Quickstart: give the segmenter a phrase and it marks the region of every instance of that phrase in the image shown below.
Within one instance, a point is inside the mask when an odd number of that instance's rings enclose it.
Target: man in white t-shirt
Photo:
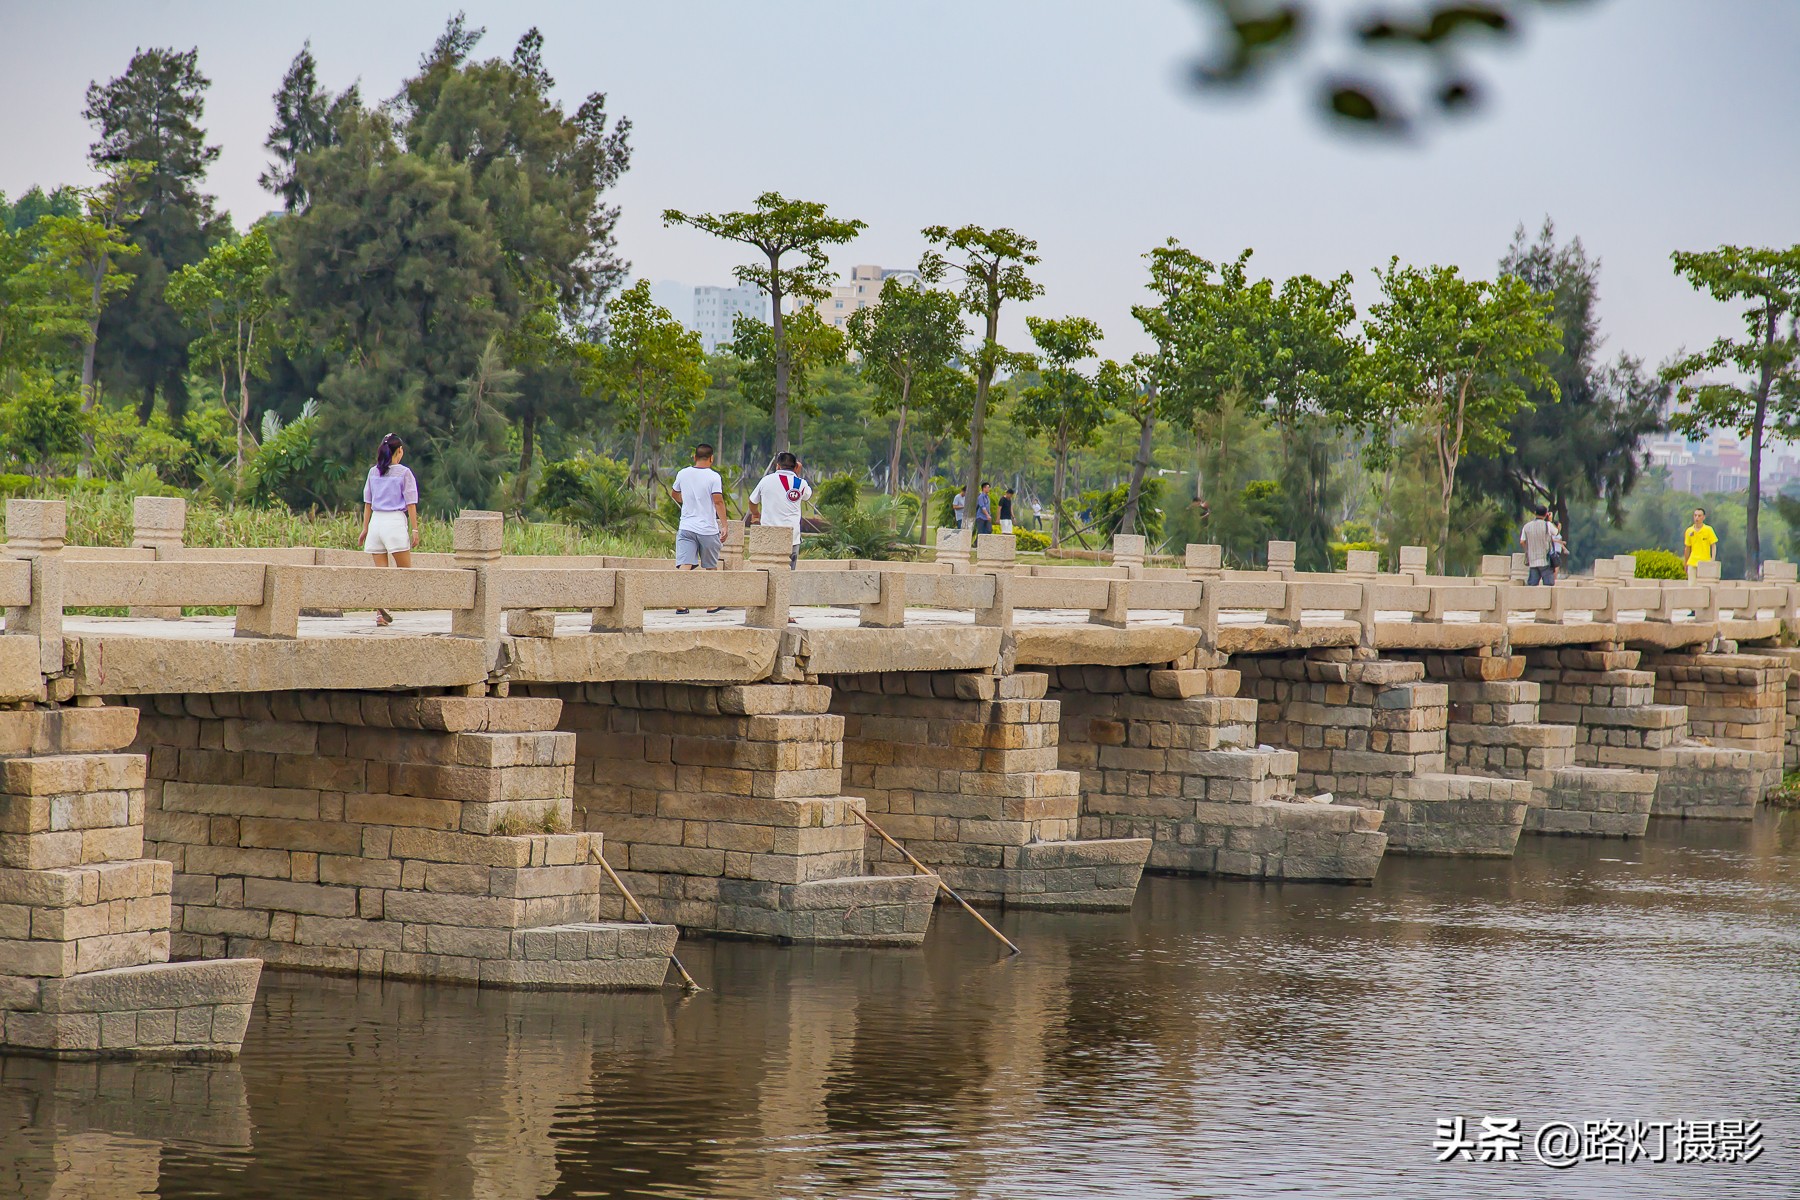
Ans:
[[[681,507],[676,546],[676,562],[678,569],[717,569],[727,525],[721,478],[712,465],[715,448],[702,442],[695,447],[693,465],[678,471],[671,489],[671,496]],[[687,608],[680,608],[677,613],[687,613]]]
[[[797,557],[801,539],[801,505],[813,494],[810,486],[800,475],[797,457],[789,452],[783,452],[776,457],[776,471],[765,476],[752,492],[749,501],[749,513],[752,520],[763,526],[785,526],[792,530],[791,566],[797,566]]]

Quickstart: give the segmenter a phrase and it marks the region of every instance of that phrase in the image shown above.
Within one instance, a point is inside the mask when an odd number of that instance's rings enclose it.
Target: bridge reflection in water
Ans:
[[[981,931],[945,913],[922,950],[695,941],[683,953],[710,990],[700,995],[511,993],[269,972],[238,1064],[0,1063],[0,1194],[30,1197],[522,1197],[1259,1196],[1568,1196],[1771,1197],[1800,1189],[1793,1014],[1800,1009],[1800,815],[1765,813],[1749,824],[1653,822],[1646,841],[1531,840],[1512,861],[1394,860],[1369,889],[1151,878],[1128,914],[1006,912],[1005,927],[1027,953],[999,963]],[[1523,1120],[1761,1118],[1769,1150],[1750,1166],[1516,1168],[1432,1162],[1436,1117],[1493,1113]]]

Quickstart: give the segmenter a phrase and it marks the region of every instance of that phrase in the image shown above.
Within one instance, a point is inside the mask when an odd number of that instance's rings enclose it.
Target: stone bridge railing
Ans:
[[[594,556],[502,556],[500,513],[466,512],[455,521],[452,554],[415,554],[412,570],[371,570],[361,552],[320,548],[201,549],[182,546],[183,501],[140,497],[133,548],[66,546],[63,502],[8,500],[0,595],[7,612],[4,640],[36,638],[44,675],[62,670],[61,624],[66,609],[126,607],[133,615],[179,618],[184,607],[234,608],[238,637],[295,639],[304,610],[448,611],[452,633],[498,645],[504,637],[554,636],[556,611],[586,611],[597,634],[641,631],[648,610],[721,607],[744,610],[752,628],[782,629],[795,609],[856,609],[864,628],[901,628],[922,609],[965,611],[976,625],[1009,628],[1018,614],[1035,611],[1084,612],[1090,625],[1124,629],[1136,613],[1174,614],[1211,649],[1226,622],[1299,629],[1304,614],[1338,614],[1358,627],[1361,644],[1373,646],[1377,622],[1442,623],[1453,613],[1462,621],[1561,623],[1572,612],[1606,624],[1629,612],[1648,622],[1714,621],[1727,614],[1795,623],[1800,596],[1794,563],[1767,563],[1763,582],[1721,581],[1716,575],[1681,581],[1635,580],[1629,557],[1599,563],[1593,578],[1564,579],[1554,588],[1522,586],[1518,556],[1488,556],[1477,579],[1430,575],[1422,548],[1404,547],[1398,572],[1380,574],[1374,552],[1352,552],[1346,572],[1311,573],[1295,570],[1292,543],[1272,542],[1265,571],[1226,570],[1219,546],[1189,545],[1181,567],[1146,566],[1143,537],[1117,537],[1110,567],[1020,564],[1010,535],[982,535],[973,551],[960,531],[941,531],[935,562],[808,561],[789,571],[786,530],[749,528],[740,565],[718,572],[679,572],[667,561]]]

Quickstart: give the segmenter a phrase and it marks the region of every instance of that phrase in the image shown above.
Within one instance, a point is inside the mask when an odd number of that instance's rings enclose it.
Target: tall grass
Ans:
[[[312,547],[357,549],[361,514],[297,514],[284,508],[226,507],[189,499],[183,544],[197,548],[240,547]],[[515,555],[611,555],[657,557],[671,554],[673,540],[637,535],[623,536],[556,523],[509,520],[505,524],[504,551]],[[131,496],[119,490],[69,494],[67,542],[78,545],[130,546],[134,531]],[[450,520],[422,518],[419,551],[449,553],[453,548]]]

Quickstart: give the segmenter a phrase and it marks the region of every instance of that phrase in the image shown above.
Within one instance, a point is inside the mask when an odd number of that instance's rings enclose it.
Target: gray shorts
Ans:
[[[721,552],[722,540],[719,534],[705,534],[690,530],[678,530],[676,550],[676,566],[695,566],[709,570],[718,568]]]

